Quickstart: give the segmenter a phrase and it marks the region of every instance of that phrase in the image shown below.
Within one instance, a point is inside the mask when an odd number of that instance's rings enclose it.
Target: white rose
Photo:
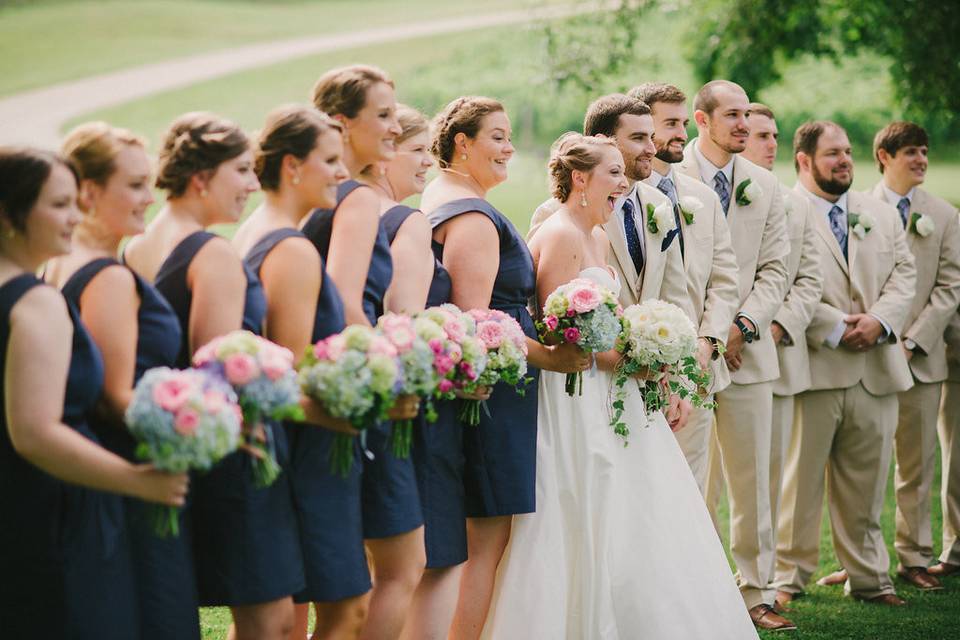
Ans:
[[[687,224],[693,224],[696,213],[705,206],[699,199],[691,196],[685,196],[680,198],[679,203],[681,211],[685,218]]]
[[[756,182],[752,181],[743,189],[743,194],[751,203],[756,201],[764,195],[762,189]]]
[[[659,234],[664,234],[671,230],[675,227],[675,221],[672,208],[670,202],[665,202],[654,208],[653,215]]]
[[[932,233],[935,229],[935,225],[933,221],[929,216],[924,214],[916,221],[915,228],[918,235],[922,237],[926,237]]]
[[[864,231],[870,231],[873,227],[875,223],[875,218],[869,213],[860,213],[858,220],[858,224],[863,227]]]

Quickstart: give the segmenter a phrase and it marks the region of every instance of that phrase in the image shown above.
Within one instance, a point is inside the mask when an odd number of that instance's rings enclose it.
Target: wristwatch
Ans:
[[[752,343],[757,337],[756,331],[750,329],[744,321],[742,316],[737,316],[735,320],[735,325],[740,330],[743,335],[745,343]]]

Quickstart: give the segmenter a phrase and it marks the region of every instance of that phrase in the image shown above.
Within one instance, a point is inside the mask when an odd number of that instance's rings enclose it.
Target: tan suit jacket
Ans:
[[[945,201],[918,187],[911,203],[911,212],[929,216],[935,224],[934,232],[923,238],[914,231],[907,231],[907,244],[915,260],[916,272],[916,294],[904,325],[903,339],[909,339],[916,343],[920,350],[915,352],[908,364],[916,380],[926,383],[943,382],[947,376],[946,350],[943,338],[946,327],[956,313],[960,298],[960,226],[957,209]],[[881,181],[871,192],[874,197],[886,201]]]
[[[869,195],[850,191],[848,195],[848,214],[870,212],[876,220],[874,227],[861,239],[850,229],[848,239],[848,257],[846,261],[825,217],[815,212],[814,218],[823,275],[823,292],[807,334],[813,390],[845,389],[860,383],[873,395],[882,395],[904,391],[912,386],[912,376],[898,340],[914,297],[915,269],[899,216],[895,208]],[[885,343],[863,352],[853,352],[840,345],[834,350],[824,342],[846,316],[855,313],[871,313],[883,319],[892,330]],[[794,188],[799,195],[809,197],[798,187]]]
[[[787,274],[786,259],[790,249],[787,236],[786,221],[779,183],[773,174],[737,155],[734,160],[730,207],[726,218],[739,270],[740,307],[737,313],[747,315],[756,323],[759,339],[744,348],[742,367],[731,375],[732,381],[738,385],[774,381],[780,374],[776,348],[769,331],[770,325],[781,305],[787,289]],[[736,204],[735,188],[748,178],[763,191],[757,200],[743,206]],[[695,138],[685,149],[684,158],[679,165],[680,171],[697,180],[701,180],[700,171],[693,148],[696,143]]]
[[[814,217],[816,213],[807,199],[781,185],[786,210],[790,253],[787,259],[788,281],[789,288],[782,305],[773,319],[786,331],[784,341],[777,345],[780,376],[773,384],[774,394],[780,396],[793,396],[811,387],[810,366],[806,338],[806,331],[822,295],[823,282]]]

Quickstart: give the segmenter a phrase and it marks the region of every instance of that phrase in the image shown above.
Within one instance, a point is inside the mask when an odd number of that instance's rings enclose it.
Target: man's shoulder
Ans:
[[[933,216],[944,217],[954,216],[958,215],[958,209],[948,201],[920,187],[917,187],[913,205],[913,210],[918,213],[929,214]]]
[[[734,155],[734,172],[735,180],[738,184],[747,178],[756,183],[764,190],[768,189],[772,191],[780,187],[779,179],[770,171],[756,164],[739,154]]]

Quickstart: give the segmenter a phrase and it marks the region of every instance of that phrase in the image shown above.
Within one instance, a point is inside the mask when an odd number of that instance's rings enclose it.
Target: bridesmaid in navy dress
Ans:
[[[453,615],[460,574],[458,568],[467,558],[463,479],[462,429],[456,418],[456,403],[444,401],[436,404],[439,419],[434,423],[428,423],[422,410],[414,424],[412,453],[425,523],[426,570],[417,588],[402,638],[447,637]],[[380,191],[382,222],[388,238],[395,271],[404,275],[394,279],[385,296],[385,307],[390,312],[414,314],[426,307],[450,302],[451,284],[449,274],[431,252],[431,228],[426,218],[420,211],[398,203],[424,190],[427,172],[434,164],[430,151],[429,123],[423,115],[411,107],[398,104],[397,115],[401,130],[396,142],[396,156],[378,171],[368,171],[367,181]],[[479,394],[476,398],[485,399],[488,394]]]
[[[335,206],[338,183],[348,177],[342,162],[341,125],[312,107],[294,105],[281,107],[270,114],[260,136],[254,164],[266,199],[239,228],[233,239],[234,245],[261,280],[267,300],[266,337],[300,355],[315,342],[342,330],[345,325],[343,304],[316,248],[299,230],[300,221],[314,208]],[[301,402],[310,424],[290,423],[286,425],[291,447],[290,476],[301,541],[307,587],[295,595],[297,619],[291,638],[306,637],[309,602],[318,602],[314,638],[357,637],[364,617],[355,615],[371,585],[363,543],[360,445],[355,446],[354,468],[346,479],[330,471],[328,460],[336,432],[357,433],[346,423],[329,417],[318,404],[304,397]]]
[[[526,303],[534,293],[534,266],[527,246],[511,222],[484,199],[488,190],[507,179],[506,165],[513,153],[509,120],[500,102],[484,97],[462,97],[450,103],[437,117],[431,149],[441,168],[441,175],[426,188],[421,205],[433,227],[434,252],[449,272],[452,282],[452,302],[463,309],[490,308],[501,310],[517,320],[528,338],[531,383],[527,385],[524,397],[502,382],[495,386],[479,426],[464,430],[465,476],[468,552],[450,638],[479,638],[489,607],[497,568],[509,538],[512,515],[535,511],[535,480],[538,368],[570,373],[588,368],[589,357],[571,345],[552,347],[540,344]]]
[[[364,455],[362,490],[364,538],[372,559],[374,576],[368,616],[361,638],[398,637],[414,592],[424,569],[423,522],[412,459],[396,459],[388,446],[390,424],[386,423],[367,430],[366,445],[371,456]],[[393,276],[389,244],[379,216],[379,200],[373,189],[353,180],[340,184],[336,207],[313,211],[302,226],[303,233],[316,245],[343,300],[347,324],[374,324],[384,311],[383,298]],[[332,70],[319,79],[312,95],[315,106],[344,124],[344,162],[350,175],[358,178],[367,168],[394,156],[394,141],[400,130],[395,115],[395,100],[392,80],[381,70],[363,65]],[[416,411],[414,403],[404,400],[391,417],[401,417],[410,407],[414,418]]]
[[[140,276],[152,281],[177,313],[183,336],[176,364],[187,367],[194,352],[213,338],[241,328],[260,334],[267,305],[257,278],[244,264],[228,241],[204,230],[209,225],[236,222],[242,213],[249,194],[259,189],[248,139],[235,124],[208,113],[191,113],[177,119],[166,134],[161,151],[156,186],[168,192],[167,203],[143,234],[131,240],[125,251],[125,260]],[[230,606],[237,638],[285,638],[293,625],[292,595],[304,587],[304,580],[299,541],[287,474],[282,474],[270,487],[255,487],[249,454],[238,450],[208,473],[195,476],[191,509],[194,531],[194,557],[200,605]],[[286,464],[286,437],[280,425],[267,424],[275,443],[276,455],[281,467]]]
[[[187,488],[187,475],[159,473],[147,465],[134,465],[100,446],[86,420],[104,384],[101,356],[72,308],[59,293],[32,275],[47,259],[70,252],[72,230],[81,218],[76,206],[77,176],[61,157],[35,150],[0,148],[0,322],[2,395],[0,447],[0,509],[5,521],[0,533],[0,624],[4,638],[68,637],[84,639],[137,637],[137,606],[131,595],[133,583],[119,493],[172,506],[183,505]]]
[[[61,288],[65,297],[80,311],[80,317],[103,355],[105,376],[100,410],[91,425],[106,447],[133,462],[136,443],[123,424],[123,416],[132,397],[134,385],[148,368],[175,365],[181,342],[180,323],[168,303],[154,287],[116,260],[122,238],[143,233],[146,208],[154,201],[150,180],[151,165],[142,140],[128,131],[111,127],[104,123],[90,123],[74,129],[64,141],[63,152],[80,174],[79,205],[85,216],[75,230],[72,253],[48,262],[45,278]],[[149,503],[131,497],[124,501],[134,574],[134,594],[139,612],[139,639],[200,638],[198,603],[193,565],[191,522],[182,510],[179,537],[160,538],[153,532]]]

